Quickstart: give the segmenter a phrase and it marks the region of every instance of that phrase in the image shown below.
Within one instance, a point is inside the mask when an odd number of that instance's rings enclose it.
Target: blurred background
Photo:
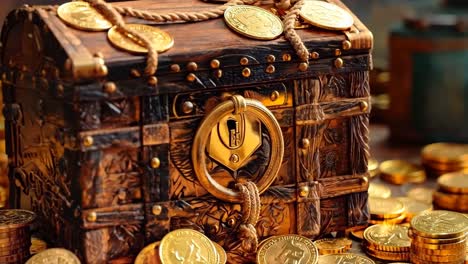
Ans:
[[[372,98],[371,135],[389,146],[396,144],[414,146],[412,154],[419,152],[419,145],[442,141],[468,143],[468,0],[342,0],[374,33],[374,49],[373,53],[374,67],[371,73],[371,84]],[[35,5],[53,4],[58,5],[66,1],[34,0],[0,0],[0,24],[2,24],[8,12],[24,4]],[[1,174],[5,175],[7,162],[6,155],[0,154]],[[5,201],[6,193],[0,189],[0,207]],[[0,177],[0,185],[5,186],[5,177]],[[0,130],[2,132],[4,123],[0,121]],[[4,154],[4,140],[0,150]],[[404,157],[404,153],[397,151],[399,156]],[[199,0],[180,0],[184,1],[201,1]]]

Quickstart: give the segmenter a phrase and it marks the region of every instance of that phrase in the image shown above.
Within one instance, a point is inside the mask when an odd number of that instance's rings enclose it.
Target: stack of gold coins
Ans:
[[[5,264],[22,264],[29,258],[30,254],[31,237],[30,234],[30,226],[35,218],[35,214],[31,211],[15,209],[5,209],[0,211],[0,263]]]
[[[161,241],[150,244],[140,251],[134,262],[136,264],[163,264],[180,263],[180,257],[184,258],[184,263],[202,263],[225,264],[227,260],[227,255],[223,248],[218,244],[213,242],[203,234],[197,231],[190,229],[178,229],[168,233]]]
[[[468,144],[439,143],[434,143],[436,144],[431,144],[424,147],[421,154],[422,156],[422,163],[425,168],[428,175],[434,176],[438,176],[446,173],[464,170],[468,170]]]
[[[432,210],[432,204],[421,201],[408,197],[397,197],[398,200],[404,204],[405,208],[405,213],[406,217],[405,222],[410,222],[413,217],[420,213]]]
[[[351,249],[352,245],[352,240],[351,240],[347,238],[325,238],[314,241],[315,246],[318,248],[319,255],[335,254],[344,253]]]
[[[408,233],[411,240],[410,256],[411,262],[415,264],[452,263],[456,264],[464,262],[466,257],[466,243],[468,227],[468,218],[462,214],[454,212],[441,210],[434,210],[436,211],[424,212],[414,217],[411,221],[411,226]]]
[[[375,224],[398,224],[403,222],[406,218],[405,211],[405,207],[402,202],[395,198],[387,198],[369,197],[369,205],[371,217],[368,223]]]
[[[378,259],[392,261],[408,261],[411,242],[408,236],[408,227],[397,225],[378,224],[368,227],[364,232],[364,237],[363,246],[367,254]]]
[[[439,177],[437,181],[439,189],[433,193],[433,202],[434,206],[441,209],[445,209],[464,213],[468,213],[468,172],[464,172],[460,171],[460,172],[447,173]]]
[[[381,179],[390,183],[399,185],[407,183],[423,183],[426,179],[426,175],[422,167],[404,160],[387,160],[389,161],[382,162],[379,167]]]

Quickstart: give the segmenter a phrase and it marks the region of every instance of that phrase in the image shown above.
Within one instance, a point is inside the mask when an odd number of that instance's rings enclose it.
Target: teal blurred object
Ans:
[[[411,21],[411,26],[400,26],[393,29],[390,38],[390,69],[391,73],[390,96],[390,107],[388,119],[391,129],[392,139],[400,141],[427,142],[447,141],[456,142],[468,142],[468,16],[468,10],[459,8],[455,10],[446,9]]]

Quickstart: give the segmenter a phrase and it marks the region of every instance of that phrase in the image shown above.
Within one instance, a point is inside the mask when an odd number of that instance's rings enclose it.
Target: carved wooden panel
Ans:
[[[84,208],[96,208],[138,202],[142,201],[141,186],[142,188],[141,170],[139,164],[139,149],[114,148],[108,148],[103,150],[83,152],[80,181],[81,199],[81,206]]]

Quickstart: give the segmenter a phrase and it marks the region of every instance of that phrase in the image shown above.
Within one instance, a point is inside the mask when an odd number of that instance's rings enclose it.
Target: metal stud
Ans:
[[[242,75],[247,78],[248,76],[249,78],[251,74],[251,70],[248,68],[244,68],[242,71]]]
[[[361,184],[363,185],[367,185],[369,181],[368,177],[362,177],[361,180]]]
[[[180,72],[181,69],[179,64],[173,64],[170,66],[170,70],[173,72]]]
[[[189,62],[187,65],[187,70],[190,71],[197,71],[198,67],[197,63],[193,62]]]
[[[104,91],[109,94],[110,94],[114,93],[117,89],[116,84],[113,82],[106,82],[104,85]]]
[[[148,79],[148,84],[152,86],[156,86],[158,82],[158,81],[157,77],[153,76],[150,76]]]
[[[239,162],[240,159],[238,155],[236,154],[232,154],[230,157],[230,162],[235,163]]]
[[[159,158],[157,157],[153,157],[151,160],[150,164],[153,169],[155,169],[159,168],[161,163]]]
[[[290,54],[286,53],[282,55],[283,62],[284,61],[291,61],[292,58]]]
[[[186,81],[193,82],[196,80],[196,75],[192,73],[189,73],[186,78],[188,80]]]
[[[92,136],[86,136],[85,138],[84,136],[83,143],[85,147],[89,147],[93,145],[94,142],[92,141],[94,141]]]
[[[234,218],[229,218],[227,221],[227,225],[231,227],[235,226],[236,222],[236,219]]]
[[[272,63],[275,62],[276,58],[274,55],[271,54],[266,57],[268,58],[266,58],[268,63]]]
[[[310,57],[313,59],[318,59],[320,56],[318,52],[312,52],[311,54],[310,52]]]
[[[344,50],[348,50],[352,48],[352,43],[348,40],[346,40],[342,42],[342,47]]]
[[[162,206],[160,205],[154,205],[152,208],[152,214],[156,216],[160,215],[162,211]]]
[[[309,66],[308,63],[304,62],[303,62],[299,64],[299,70],[304,72],[305,70],[306,72]]]
[[[214,74],[216,78],[221,78],[223,73],[221,69],[219,69],[215,71]]]
[[[141,73],[136,69],[131,69],[130,74],[132,77],[137,78],[141,77]]]
[[[305,149],[309,148],[310,144],[310,140],[306,138],[303,138],[301,141],[301,146],[304,150]]]
[[[270,65],[267,66],[265,70],[265,72],[269,73],[270,74],[274,73],[275,71],[275,66],[270,64]]]
[[[334,62],[335,67],[338,68],[342,68],[344,64],[344,63],[343,59],[339,58],[337,58]]]
[[[246,57],[242,57],[240,61],[240,64],[246,66],[244,65],[248,65],[249,61],[250,60]]]
[[[57,90],[57,94],[61,96],[62,94],[63,96],[64,90],[64,86],[62,84],[58,84],[56,88]]]
[[[309,191],[310,191],[308,186],[301,186],[299,190],[299,196],[302,197],[307,197],[309,195]]]
[[[185,114],[189,114],[192,113],[192,112],[194,108],[194,104],[190,101],[185,101],[182,106],[182,110]]]
[[[98,70],[97,68],[98,73],[100,76],[104,76],[108,74],[108,69],[106,65],[102,64],[99,67],[98,65]]]
[[[97,216],[96,212],[92,211],[94,212],[90,212],[87,216],[87,218],[86,216],[87,221],[91,222],[95,222],[97,220]]]
[[[210,67],[213,69],[218,69],[220,66],[220,61],[216,59],[213,59],[210,63]]]
[[[340,56],[342,53],[340,49],[335,49],[335,56]]]
[[[364,101],[361,101],[360,103],[360,107],[363,112],[364,110],[364,112],[368,110],[369,106],[368,102]]]
[[[275,91],[272,92],[270,96],[271,101],[273,101],[273,102],[277,100],[279,98],[280,94],[279,92],[275,90]]]

